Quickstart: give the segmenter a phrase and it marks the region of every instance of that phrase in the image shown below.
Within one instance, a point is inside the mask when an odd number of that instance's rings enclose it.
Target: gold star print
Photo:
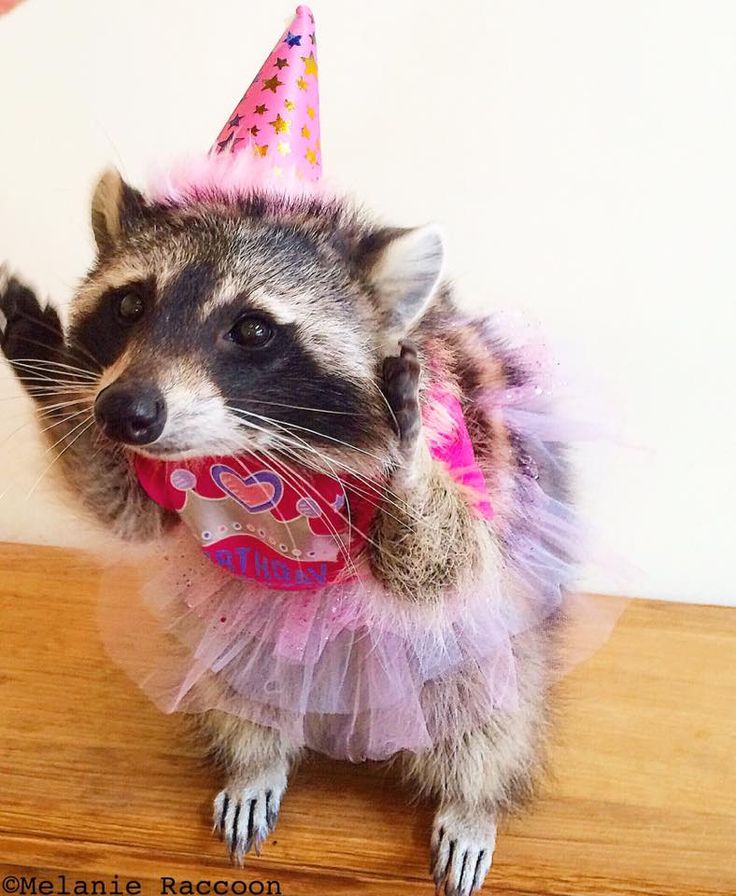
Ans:
[[[317,152],[313,149],[308,149],[305,155],[305,158],[310,164],[315,165],[317,164]]]
[[[308,106],[306,112],[307,110],[307,115],[312,119],[316,118],[315,117],[315,110],[312,106]]]
[[[306,125],[304,125],[301,130],[301,136],[307,139],[309,139],[311,135],[310,130]]]
[[[277,58],[275,65],[279,70],[283,69],[284,67],[288,67],[289,64],[286,58]]]
[[[318,73],[318,68],[316,60],[312,52],[308,57],[300,57],[305,64],[305,68],[304,75],[312,75],[316,77]]]
[[[265,104],[261,105],[257,105],[254,110],[256,114],[263,115],[267,110],[267,108]]]
[[[254,144],[253,148],[254,152],[254,156],[259,157],[263,157],[267,155],[268,149],[268,145],[262,145]]]
[[[284,104],[286,109],[292,111],[295,107],[295,103],[291,100],[286,98]]]
[[[284,82],[279,81],[278,77],[279,76],[275,75],[268,79],[263,79],[263,84],[262,91],[269,90],[276,94],[278,87],[282,86]]]
[[[290,121],[281,117],[280,114],[277,114],[276,119],[268,123],[274,128],[276,133],[284,133],[288,134],[290,129]]]
[[[260,128],[259,130],[258,126],[254,125],[249,130],[252,136],[256,137],[258,135]]]
[[[304,77],[300,77],[296,83],[300,90],[306,91],[308,87],[308,83]]]
[[[283,156],[290,154],[291,150],[290,145],[288,142],[283,141],[278,143],[278,147],[277,148],[279,153]]]

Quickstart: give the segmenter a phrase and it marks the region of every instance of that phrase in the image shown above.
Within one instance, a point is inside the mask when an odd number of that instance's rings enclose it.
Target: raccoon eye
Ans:
[[[122,296],[117,305],[117,313],[120,319],[125,323],[132,323],[140,319],[144,312],[145,306],[143,299],[136,293],[130,292]]]
[[[270,342],[274,334],[273,328],[269,322],[262,318],[255,316],[247,316],[240,319],[231,330],[228,335],[231,340],[246,348],[262,348]]]

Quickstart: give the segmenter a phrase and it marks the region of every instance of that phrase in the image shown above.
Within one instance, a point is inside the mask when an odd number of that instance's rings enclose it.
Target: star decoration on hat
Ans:
[[[305,64],[305,75],[312,75],[316,77],[318,73],[318,68],[316,60],[312,52],[308,57],[300,57]]]
[[[284,82],[279,81],[278,77],[279,76],[275,75],[268,79],[263,79],[263,85],[262,90],[271,90],[275,94],[278,88],[283,85]]]
[[[291,121],[287,119],[283,119],[278,113],[276,119],[268,123],[274,128],[275,133],[289,133]]]
[[[317,46],[313,19],[307,6],[300,5],[287,29],[281,32],[276,43],[215,141],[212,152],[242,152],[247,145],[256,165],[273,178],[283,172],[283,177],[300,181],[316,181],[321,176],[322,166],[320,143]],[[264,94],[271,93],[272,99],[268,101]],[[293,144],[297,139],[301,141],[296,148]]]
[[[224,151],[229,145],[232,141],[234,137],[234,131],[231,131],[229,135],[224,139],[217,143],[218,148],[218,152]]]

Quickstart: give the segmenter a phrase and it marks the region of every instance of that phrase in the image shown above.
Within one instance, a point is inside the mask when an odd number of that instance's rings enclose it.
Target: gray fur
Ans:
[[[374,523],[371,565],[401,608],[439,611],[446,592],[489,572],[503,582],[504,540],[499,531],[473,518],[462,490],[428,454],[422,435],[418,396],[436,374],[420,361],[430,355],[464,402],[478,460],[495,489],[492,498],[499,518],[511,528],[528,524],[518,506],[518,488],[528,473],[532,449],[471,404],[475,388],[507,386],[512,371],[501,347],[458,314],[446,287],[439,286],[442,245],[429,234],[418,240],[376,225],[349,205],[335,200],[278,201],[253,195],[236,201],[216,194],[201,196],[186,209],[152,205],[109,172],[96,189],[91,215],[99,256],[75,296],[67,333],[34,298],[18,305],[22,284],[4,274],[0,279],[0,314],[4,320],[3,348],[11,363],[18,363],[18,340],[29,332],[38,344],[38,366],[50,382],[63,365],[72,365],[51,391],[24,381],[52,438],[60,465],[78,497],[106,526],[125,539],[152,540],[174,520],[146,497],[130,467],[130,451],[110,442],[93,427],[77,429],[52,408],[59,396],[88,401],[87,413],[100,389],[124,377],[150,377],[165,395],[170,414],[162,437],[144,450],[162,457],[231,452],[247,442],[252,451],[278,446],[279,430],[267,422],[258,430],[245,426],[213,365],[219,342],[200,342],[210,322],[245,306],[288,328],[311,375],[342,389],[342,400],[356,418],[354,440],[329,440],[341,417],[326,418],[323,438],[307,426],[296,430],[292,451],[304,464],[327,471],[343,463],[366,477],[389,473],[384,500]],[[398,755],[396,763],[419,794],[435,799],[439,808],[432,836],[433,876],[448,896],[467,896],[480,886],[491,863],[497,820],[530,798],[541,762],[548,715],[546,695],[555,637],[554,626],[529,632],[515,643],[519,693],[518,710],[478,715],[482,700],[472,671],[424,688],[424,710],[438,732],[448,725],[465,733],[421,755]],[[237,862],[273,828],[289,771],[300,753],[278,733],[217,711],[197,719],[197,735],[224,772],[227,784],[215,800],[215,824]],[[128,284],[153,281],[149,330],[135,331],[102,362],[95,360],[95,326],[107,297]],[[189,317],[180,319],[174,299],[185,283],[197,283]],[[306,382],[295,382],[286,398],[296,406]],[[560,465],[550,478],[553,488],[565,489]],[[407,336],[416,348],[400,350],[398,340]]]

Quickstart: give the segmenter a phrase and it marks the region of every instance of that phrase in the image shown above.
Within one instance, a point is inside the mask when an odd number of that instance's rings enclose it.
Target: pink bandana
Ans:
[[[349,475],[339,480],[328,475],[294,468],[256,454],[242,453],[234,456],[198,458],[180,461],[160,461],[137,455],[134,461],[136,473],[146,493],[161,506],[178,513],[194,535],[208,559],[231,574],[277,590],[317,590],[337,581],[349,581],[356,577],[355,565],[365,546],[380,497],[380,485],[372,486]],[[476,462],[459,401],[447,391],[432,388],[421,412],[431,456],[446,466],[455,480],[467,490],[468,498],[478,516],[487,519],[492,516],[485,479]]]

